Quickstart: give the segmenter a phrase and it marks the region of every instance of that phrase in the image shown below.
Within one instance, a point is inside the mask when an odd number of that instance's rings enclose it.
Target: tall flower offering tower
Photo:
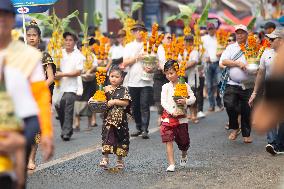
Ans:
[[[96,75],[96,79],[98,87],[98,88],[94,95],[89,101],[89,105],[92,111],[97,113],[101,113],[105,111],[107,109],[107,105],[106,103],[107,101],[104,89],[104,85],[106,77],[106,68],[104,67],[98,67],[97,70]]]
[[[158,29],[159,25],[156,23],[155,22],[152,26],[152,32],[150,37],[148,40],[148,33],[146,32],[141,31],[143,36],[143,43],[144,53],[146,53],[146,55],[143,61],[143,64],[144,68],[148,68],[155,69],[157,66],[157,56],[156,58],[158,47],[161,43],[164,37],[164,34],[158,35]],[[154,75],[153,73],[147,73],[145,70],[142,77],[143,80],[152,80]]]

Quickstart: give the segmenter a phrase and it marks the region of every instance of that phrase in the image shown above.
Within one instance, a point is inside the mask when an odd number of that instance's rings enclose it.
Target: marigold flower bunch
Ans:
[[[230,32],[227,31],[222,29],[220,29],[216,31],[216,36],[218,44],[223,47],[226,47],[228,42],[228,38],[230,37]]]
[[[63,33],[63,31],[59,29],[57,30],[55,30],[52,34],[52,36],[49,42],[47,47],[48,51],[48,52],[52,57],[57,70],[60,70],[60,63],[63,56],[62,53],[62,48],[64,44]],[[55,80],[55,86],[59,86],[59,80]]]
[[[183,97],[187,98],[188,96],[187,88],[186,84],[178,83],[177,85],[176,83],[175,89],[174,96],[179,97]]]
[[[188,35],[190,35],[191,31],[190,27],[189,26],[185,26],[183,31],[185,36]]]
[[[93,49],[96,55],[99,60],[105,60],[107,59],[110,47],[108,44],[109,43],[109,39],[108,38],[103,36],[99,39],[100,43],[100,45],[96,44],[93,45]]]
[[[126,32],[125,41],[124,39],[124,44],[126,44],[132,42],[134,40],[134,36],[131,31],[131,29],[136,22],[135,20],[129,17],[130,18],[127,18],[123,24],[124,27],[123,28]]]
[[[179,69],[178,69],[177,73],[179,77],[184,77],[185,75],[186,65],[186,61],[181,61],[179,65]]]
[[[194,39],[194,46],[198,51],[200,53],[200,57],[202,57],[205,51],[205,47],[204,49],[203,43],[201,39],[200,30],[200,28],[197,22],[196,22],[194,26],[194,34],[195,32]]]
[[[270,42],[269,41],[265,39],[262,44],[262,45],[259,50],[259,53],[257,57],[257,60],[261,60],[260,59],[263,53],[267,47],[270,47]]]
[[[86,71],[92,68],[93,60],[94,62],[94,57],[90,46],[88,46],[88,42],[84,41],[83,40],[83,44],[84,44],[82,48],[82,53],[85,57],[84,66],[84,70]]]
[[[93,100],[99,102],[105,102],[107,100],[106,97],[105,92],[102,90],[97,90],[93,97]]]
[[[250,34],[248,35],[247,46],[244,44],[240,44],[240,47],[241,49],[244,53],[246,60],[249,61],[251,59],[256,59],[257,57],[262,55],[263,54],[259,55],[261,47],[262,46],[258,43],[257,42],[256,36],[252,35],[254,34]]]
[[[173,59],[171,60],[176,60],[177,62],[178,58],[178,55],[182,52],[184,51],[183,43],[182,40],[176,39],[174,34],[173,33],[172,38],[173,38],[171,43],[169,44],[163,44],[163,46],[165,50],[165,54],[166,60]]]
[[[143,37],[143,41],[144,53],[145,51],[148,55],[152,54],[152,51],[155,55],[157,53],[158,47],[161,43],[163,39],[164,35],[165,34],[158,35],[158,29],[159,25],[156,23],[155,22],[152,26],[152,30],[150,38],[148,40],[148,33],[146,32],[141,31],[141,33]]]

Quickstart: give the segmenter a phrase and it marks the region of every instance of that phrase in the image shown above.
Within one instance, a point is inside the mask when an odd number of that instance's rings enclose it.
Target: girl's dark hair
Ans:
[[[175,67],[178,66],[178,62],[174,60],[171,59],[167,61],[164,66],[164,72],[165,72],[171,69],[175,69],[176,71]]]
[[[28,26],[26,28],[26,32],[27,32],[32,29],[34,29],[37,33],[40,38],[41,36],[41,31],[36,21],[34,20],[32,20]]]
[[[113,72],[118,72],[121,76],[122,78],[123,76],[124,75],[122,70],[117,66],[113,66],[110,71],[109,74],[111,74]]]

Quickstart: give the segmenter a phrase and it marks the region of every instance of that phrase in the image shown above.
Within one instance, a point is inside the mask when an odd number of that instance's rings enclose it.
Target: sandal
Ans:
[[[231,132],[228,138],[230,140],[236,140],[238,135],[236,131],[232,131],[234,132]]]
[[[124,164],[123,160],[117,160],[116,167],[118,169],[124,169]]]
[[[244,137],[244,143],[248,144],[251,143],[253,142],[251,141],[253,141],[251,137]]]
[[[99,166],[106,170],[108,169],[109,159],[108,158],[104,158],[100,161]]]

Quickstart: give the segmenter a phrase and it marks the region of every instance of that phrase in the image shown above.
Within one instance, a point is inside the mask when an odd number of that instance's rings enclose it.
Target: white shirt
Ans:
[[[266,78],[270,76],[271,72],[272,63],[273,63],[275,55],[276,55],[276,53],[274,49],[266,49],[263,53],[260,60],[260,64],[259,68],[264,70],[265,72],[265,76]]]
[[[26,118],[32,116],[38,115],[39,110],[36,102],[33,96],[30,85],[31,82],[44,81],[45,77],[43,69],[42,64],[43,63],[39,62],[32,73],[29,79],[29,81],[20,71],[13,67],[9,67],[9,65],[5,65],[4,71],[5,79],[5,83],[8,94],[10,95],[13,101],[16,115],[20,118]],[[2,73],[2,70],[1,70],[5,53],[5,51],[1,51],[0,54],[0,73]]]
[[[186,70],[186,74],[188,78],[188,83],[191,87],[195,87],[195,81],[196,83],[197,88],[199,85],[199,79],[198,66],[196,65]],[[190,62],[194,62],[198,63],[199,59],[199,54],[197,50],[192,50],[190,54],[188,63]],[[185,50],[184,53],[184,57],[188,56],[187,55],[187,50]],[[196,77],[196,82],[195,79],[195,75]]]
[[[159,45],[157,52],[157,55],[159,63],[159,68],[162,70],[164,70],[164,66],[167,60],[166,61],[166,57],[165,53],[166,53],[164,48],[163,45]]]
[[[64,73],[69,73],[78,70],[83,70],[83,63],[85,59],[85,58],[78,49],[73,49],[75,50],[71,53],[67,53],[65,49],[63,49],[63,57],[60,64],[60,70]],[[60,81],[60,88],[61,92],[71,92],[76,93],[78,89],[78,86],[77,77],[63,77]]]
[[[249,78],[248,74],[238,67],[231,67],[229,71],[230,80],[228,83],[228,84],[233,85],[241,85],[240,83],[245,80],[248,80]],[[240,47],[238,43],[236,42],[226,47],[226,48],[222,54],[220,60],[220,64],[223,60],[227,59],[232,60],[235,55],[240,51]],[[236,61],[239,61],[245,64],[247,64],[247,62],[244,54]]]
[[[124,56],[123,55],[124,48],[120,43],[118,46],[114,45],[111,47],[109,51],[110,59],[118,59]]]
[[[201,39],[203,43],[203,45],[205,49],[205,56],[209,57],[211,62],[215,62],[219,60],[216,54],[217,52],[217,40],[216,36],[213,36],[213,37],[208,34],[209,35],[202,36]]]
[[[142,62],[141,61],[137,61],[137,62],[130,66],[129,65],[128,78],[128,87],[140,87],[153,86],[153,80],[147,81],[141,79],[143,75],[143,71],[144,71]],[[133,58],[140,54],[144,53],[143,42],[141,42],[133,41],[125,46],[123,57],[123,59]]]
[[[175,111],[177,106],[173,98],[174,94],[175,88],[171,82],[167,83],[162,86],[161,99],[161,104],[164,109],[170,114],[172,115]],[[186,84],[187,86],[188,93],[189,97],[187,100],[187,105],[190,105],[195,103],[196,99],[193,92],[188,84]],[[182,118],[178,120],[181,123],[188,123],[188,119],[186,118]],[[164,119],[163,122],[169,122],[169,120]]]

